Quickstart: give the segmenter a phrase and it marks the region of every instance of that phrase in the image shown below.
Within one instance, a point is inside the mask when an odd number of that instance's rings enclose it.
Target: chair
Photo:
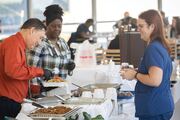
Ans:
[[[119,44],[120,46],[119,41],[119,35],[120,34],[116,35],[114,39],[110,41],[110,43],[108,47],[108,49],[119,49],[120,48]]]
[[[176,41],[174,40],[172,40],[168,43],[170,43],[171,52],[170,55],[172,59],[177,59],[176,52],[177,54]]]
[[[104,50],[102,49],[96,49],[95,53],[96,51],[96,58],[97,64],[101,64],[101,63],[103,60],[103,56]]]
[[[110,61],[112,59],[115,63],[116,65],[120,65],[120,59],[121,61],[120,56],[120,49],[105,49],[107,50],[103,50],[103,60]]]

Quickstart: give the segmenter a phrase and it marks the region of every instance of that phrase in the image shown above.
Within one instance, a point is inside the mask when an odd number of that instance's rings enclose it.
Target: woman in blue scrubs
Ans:
[[[147,46],[144,53],[137,71],[132,69],[123,69],[121,72],[122,78],[130,80],[137,79],[137,83],[135,89],[135,107],[136,111],[135,116],[139,118],[139,120],[170,120],[173,114],[174,108],[174,104],[170,88],[170,79],[172,71],[172,63],[170,55],[170,48],[168,43],[165,37],[164,27],[161,16],[158,11],[154,10],[147,10],[139,15],[137,25],[138,25],[138,29],[141,35],[141,39],[147,42]]]

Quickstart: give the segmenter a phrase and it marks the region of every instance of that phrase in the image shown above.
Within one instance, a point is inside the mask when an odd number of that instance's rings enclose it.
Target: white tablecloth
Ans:
[[[108,120],[111,114],[113,109],[113,105],[110,99],[108,101],[107,99],[104,103],[96,105],[81,105],[81,107],[84,107],[79,111],[81,111],[80,118],[78,119],[83,120],[82,112],[86,112],[90,114],[92,118],[93,117],[96,117],[98,115],[102,115],[105,120]]]

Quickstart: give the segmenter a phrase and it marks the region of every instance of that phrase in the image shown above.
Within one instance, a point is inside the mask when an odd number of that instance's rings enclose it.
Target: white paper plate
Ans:
[[[44,87],[63,87],[68,85],[67,82],[44,82],[42,83]]]

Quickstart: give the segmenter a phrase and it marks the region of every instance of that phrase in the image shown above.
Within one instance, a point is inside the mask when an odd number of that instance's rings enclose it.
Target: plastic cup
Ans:
[[[103,89],[95,89],[93,94],[93,98],[104,98],[104,93]]]
[[[82,95],[81,97],[86,98],[92,98],[92,92],[90,91],[84,91],[83,90]]]
[[[106,98],[109,99],[116,100],[117,98],[117,92],[115,88],[107,88],[106,93]]]

